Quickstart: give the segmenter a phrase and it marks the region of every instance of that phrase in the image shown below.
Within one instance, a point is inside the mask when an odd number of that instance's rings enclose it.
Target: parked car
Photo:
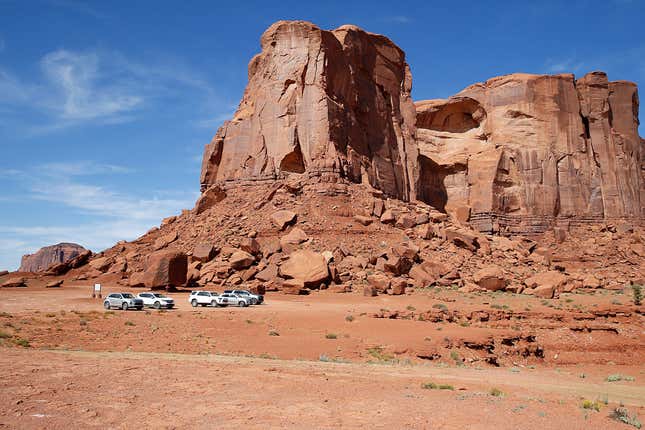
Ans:
[[[132,308],[139,310],[143,309],[144,303],[142,299],[135,297],[133,294],[125,292],[127,293],[112,293],[107,296],[103,304],[105,309],[109,309],[114,307],[119,308],[125,310]]]
[[[263,303],[264,297],[263,295],[259,295],[251,293],[247,290],[225,290],[224,293],[227,294],[235,294],[246,299],[249,304],[254,305]]]
[[[220,301],[220,297],[217,292],[205,291],[192,291],[188,299],[189,303],[194,307],[197,307],[198,305],[205,306],[213,306],[213,307],[221,305]]]
[[[233,305],[234,306],[245,307],[249,306],[251,302],[249,297],[242,296],[232,293],[225,293],[219,296],[219,304],[223,306]]]
[[[138,293],[137,298],[143,299],[144,306],[151,307],[158,309],[162,308],[171,309],[173,308],[175,304],[173,299],[162,294],[157,293],[153,292],[145,292],[143,293]]]

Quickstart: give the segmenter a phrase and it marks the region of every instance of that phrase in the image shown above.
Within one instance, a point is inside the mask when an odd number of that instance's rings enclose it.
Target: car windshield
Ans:
[[[154,297],[159,298],[164,298],[166,297],[162,294],[154,293],[154,295],[153,293]]]
[[[124,293],[122,294],[123,298],[133,298],[133,295],[129,293]]]

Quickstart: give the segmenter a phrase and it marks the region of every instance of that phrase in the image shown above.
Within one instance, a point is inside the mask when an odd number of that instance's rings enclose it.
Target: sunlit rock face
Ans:
[[[638,130],[638,98],[636,85],[626,81],[609,82],[605,73],[592,72],[577,80],[571,74],[553,75],[516,74],[494,78],[471,86],[447,100],[432,100],[417,102],[417,142],[419,153],[418,198],[440,208],[467,218],[472,225],[483,231],[511,231],[526,232],[541,231],[554,223],[594,221],[645,217],[645,196],[643,175],[645,151]]]
[[[204,154],[201,178],[202,190],[217,183],[273,180],[296,174],[327,181],[344,178],[354,182],[368,183],[390,196],[408,200],[413,192],[417,152],[414,139],[415,109],[410,97],[411,77],[403,51],[384,36],[368,33],[355,26],[344,26],[332,31],[325,31],[308,22],[296,21],[281,21],[272,25],[261,37],[262,52],[252,59],[249,65],[249,82],[235,116],[220,128]]]

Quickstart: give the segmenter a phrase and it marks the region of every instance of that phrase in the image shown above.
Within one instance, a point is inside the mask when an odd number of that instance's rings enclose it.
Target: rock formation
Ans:
[[[558,222],[601,221],[630,218],[639,219],[645,216],[644,148],[638,133],[638,100],[636,84],[624,81],[609,82],[605,73],[592,72],[577,80],[571,74],[551,75],[514,74],[491,79],[486,82],[473,85],[447,100],[430,100],[417,103],[417,140],[419,155],[418,197],[429,204],[457,215],[465,213],[472,226],[482,231],[539,232]]]
[[[33,254],[23,255],[19,271],[22,272],[41,272],[46,270],[51,266],[66,263],[88,250],[80,245],[72,243],[60,243],[58,244],[44,247]]]
[[[642,220],[645,215],[645,149],[638,132],[638,98],[636,85],[626,81],[609,82],[605,73],[593,72],[577,80],[571,74],[551,75],[516,74],[494,78],[469,87],[448,100],[429,100],[416,103],[416,120],[411,94],[411,76],[403,51],[383,36],[368,33],[352,25],[325,32],[311,23],[299,21],[281,21],[272,25],[261,37],[262,51],[249,63],[249,83],[234,118],[223,125],[206,148],[202,164],[201,185],[204,192],[196,211],[206,210],[205,201],[220,201],[231,184],[267,183],[293,176],[306,179],[308,183],[349,181],[369,184],[387,196],[407,201],[418,199],[454,216],[458,220],[486,232],[537,233],[560,224],[628,219]]]
[[[292,174],[303,174],[328,182],[334,182],[341,177],[354,182],[366,182],[390,196],[407,200],[413,194],[416,156],[414,137],[415,110],[410,96],[411,76],[403,51],[384,36],[368,33],[354,26],[344,26],[332,31],[323,31],[311,23],[299,21],[281,21],[272,25],[261,37],[262,52],[253,58],[248,67],[249,83],[235,116],[221,127],[205,151],[201,176],[202,191],[217,183],[230,182],[273,180]]]

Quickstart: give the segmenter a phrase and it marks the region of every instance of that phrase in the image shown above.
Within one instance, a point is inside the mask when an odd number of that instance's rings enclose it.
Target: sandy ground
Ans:
[[[365,298],[357,294],[316,293],[308,296],[267,295],[267,304],[246,308],[191,308],[184,293],[174,293],[179,309],[168,311],[103,311],[100,299],[90,299],[87,285],[67,286],[55,290],[36,287],[0,290],[0,427],[13,428],[133,428],[354,428],[507,429],[558,428],[583,429],[630,428],[609,418],[611,412],[620,402],[645,422],[645,368],[643,316],[626,306],[627,298],[617,293],[575,294],[545,304],[539,299],[510,295],[462,295],[452,290],[436,290],[410,296]],[[372,317],[383,310],[431,310],[438,302],[464,313],[503,306],[519,315],[531,308],[531,319],[512,319],[469,324]],[[501,367],[494,367],[481,360],[481,351],[463,345],[533,333],[545,356],[523,356],[521,347],[496,348]],[[580,330],[580,319],[560,316],[576,309],[587,314],[593,310],[609,309]],[[422,383],[449,384],[452,389],[423,389]],[[627,381],[607,382],[607,375],[628,375]],[[581,408],[584,400],[598,403],[599,411]],[[436,359],[421,359],[431,352],[439,354]],[[502,396],[490,395],[493,388],[501,390]]]

